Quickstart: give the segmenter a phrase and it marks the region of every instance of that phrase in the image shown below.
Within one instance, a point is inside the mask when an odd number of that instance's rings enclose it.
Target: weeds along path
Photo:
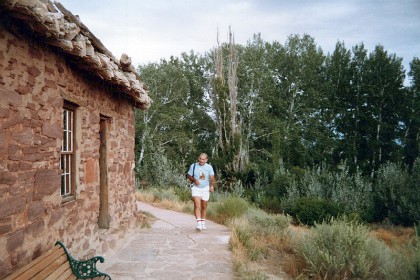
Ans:
[[[100,266],[102,270],[107,272],[115,279],[124,280],[133,279],[169,279],[173,280],[182,279],[234,279],[230,252],[228,246],[230,234],[228,228],[210,221],[206,222],[208,229],[203,231],[196,231],[195,226],[196,222],[194,216],[169,210],[157,208],[139,201],[137,205],[140,211],[147,212],[157,218],[150,228],[141,229],[137,232],[130,235],[122,248],[106,259],[105,265]]]

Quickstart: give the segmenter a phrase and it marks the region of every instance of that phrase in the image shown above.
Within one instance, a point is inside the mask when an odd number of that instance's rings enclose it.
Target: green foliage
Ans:
[[[175,193],[176,194],[180,201],[185,202],[191,201],[192,198],[191,193],[191,189],[187,186],[183,186],[185,187],[177,187],[174,189]]]
[[[420,169],[420,162],[418,159],[413,166],[413,176],[410,175],[408,171],[401,168],[396,164],[392,163],[389,163],[381,167],[378,173],[375,189],[377,204],[384,206],[383,212],[393,223],[410,226],[419,221],[420,221],[420,185],[418,180]]]
[[[388,279],[389,272],[394,268],[393,263],[391,250],[384,244],[369,235],[369,230],[362,225],[344,220],[331,220],[329,223],[325,222],[321,224],[317,224],[312,233],[297,241],[294,246],[298,253],[305,259],[307,267],[305,274],[306,275],[316,279]]]
[[[319,222],[328,221],[333,217],[337,217],[342,211],[339,205],[329,200],[316,198],[312,197],[304,197],[297,200],[290,210],[290,214],[299,222],[308,225],[312,226]]]
[[[211,219],[220,223],[227,224],[233,219],[242,216],[247,210],[249,206],[248,202],[242,198],[235,196],[229,196],[209,204],[208,209],[208,217]]]
[[[339,204],[342,213],[359,213],[362,219],[367,219],[370,212],[373,206],[372,197],[372,185],[368,180],[364,178],[357,169],[355,173],[351,174],[347,165],[344,163],[332,170],[325,165],[317,166],[311,169],[307,169],[303,175],[299,175],[298,179],[290,175],[288,179],[287,195],[282,200],[282,205],[286,211],[292,211],[299,199],[309,197],[310,203],[315,203],[322,208],[320,204],[325,204],[323,207],[331,208],[332,213]],[[323,202],[316,202],[316,198]],[[336,207],[331,206],[336,204]],[[287,171],[285,174],[289,174]]]
[[[393,264],[392,269],[389,269],[387,279],[393,280],[420,279],[420,240],[418,236],[412,243],[405,244],[397,249],[393,256]]]
[[[247,211],[245,216],[250,223],[254,227],[254,232],[258,235],[283,235],[285,231],[290,224],[291,219],[289,216],[278,214],[270,214],[260,209],[255,208],[251,206]]]
[[[183,166],[179,165],[168,159],[163,150],[155,150],[155,152],[148,154],[144,162],[142,167],[137,169],[137,176],[141,179],[146,179],[149,184],[157,186],[164,186],[169,187],[174,186],[178,186],[182,187],[187,185],[187,180],[185,177],[185,171]]]
[[[258,204],[261,209],[270,213],[280,213],[284,212],[284,208],[283,207],[280,199],[276,197],[272,197],[264,195],[260,195],[258,198]]]

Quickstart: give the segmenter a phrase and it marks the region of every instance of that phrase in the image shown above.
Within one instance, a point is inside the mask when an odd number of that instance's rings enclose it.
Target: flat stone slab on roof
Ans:
[[[111,275],[112,279],[121,280],[148,279],[168,279],[175,280],[196,279],[207,280],[214,279],[226,280],[234,279],[230,252],[228,246],[230,235],[228,228],[210,221],[206,221],[207,230],[199,231],[195,229],[196,222],[194,216],[169,210],[161,209],[138,201],[137,206],[140,211],[148,212],[157,218],[151,228],[144,228],[135,233],[128,234],[125,244],[110,256],[105,258],[105,264],[98,264],[98,269]]]

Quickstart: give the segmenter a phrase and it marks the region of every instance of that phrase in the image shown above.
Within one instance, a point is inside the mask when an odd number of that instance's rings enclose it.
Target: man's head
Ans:
[[[203,165],[207,162],[208,158],[208,155],[205,153],[201,153],[199,157],[198,158],[199,165]]]

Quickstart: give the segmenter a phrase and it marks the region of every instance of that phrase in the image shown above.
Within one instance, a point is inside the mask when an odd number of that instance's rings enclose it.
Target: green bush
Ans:
[[[389,273],[393,266],[392,252],[387,246],[370,235],[368,229],[363,225],[345,220],[332,220],[328,223],[316,224],[312,232],[303,238],[298,240],[294,240],[293,245],[298,254],[303,257],[306,262],[306,268],[305,275],[317,279],[387,279]]]
[[[412,243],[406,244],[402,246],[395,252],[394,256],[393,265],[392,269],[389,269],[388,279],[393,280],[420,279],[420,241],[418,238]]]
[[[406,170],[405,170],[394,163],[389,163],[381,167],[378,173],[377,180],[375,186],[375,196],[377,205],[382,207],[382,213],[385,213],[385,217],[389,218],[392,223],[397,224],[402,224],[407,226],[411,226],[416,222],[420,220],[420,182],[419,178],[420,168],[420,163],[417,159],[413,167],[413,176]]]
[[[187,180],[185,177],[185,167],[181,164],[177,162],[172,159],[167,157],[164,150],[154,148],[152,142],[149,147],[151,152],[146,154],[147,155],[143,161],[143,165],[137,165],[135,170],[136,174],[138,180],[146,180],[151,185],[162,187],[183,186],[187,185]]]
[[[249,206],[248,202],[242,198],[234,196],[229,196],[224,198],[219,198],[219,200],[215,202],[209,203],[207,216],[211,219],[217,222],[227,225],[233,218],[237,218],[243,215],[247,210]]]
[[[345,162],[334,168],[330,167],[324,164],[314,167],[310,169],[306,169],[304,173],[301,171],[294,176],[288,176],[293,179],[288,179],[287,194],[281,198],[282,204],[286,209],[294,205],[296,200],[303,197],[313,197],[332,201],[336,204],[339,204],[342,210],[348,213],[359,213],[362,219],[369,219],[371,211],[373,207],[372,190],[372,183],[362,175],[360,171],[356,170],[351,174],[348,167]]]
[[[289,216],[278,214],[269,214],[262,210],[252,207],[250,207],[246,213],[246,217],[250,223],[254,226],[254,231],[259,235],[264,235],[277,234],[282,235],[288,227],[290,223],[291,218]]]
[[[337,217],[341,212],[339,205],[329,200],[317,198],[310,197],[298,198],[291,209],[290,214],[299,222],[308,225],[312,226],[317,223],[330,220],[332,216],[333,217]]]
[[[184,202],[188,202],[192,200],[191,189],[188,187],[177,187],[173,190],[175,190],[175,193],[178,197],[180,201]]]
[[[266,250],[262,247],[256,241],[256,236],[255,227],[249,220],[242,216],[243,217],[232,219],[229,226],[233,237],[230,241],[231,250],[233,250],[233,247],[238,246],[238,242],[242,248],[244,248],[247,256],[251,261],[255,261],[259,259],[263,255]]]
[[[263,195],[259,198],[258,202],[258,206],[265,211],[271,213],[283,213],[284,209],[283,208],[280,200],[276,197],[272,197],[264,195]]]

